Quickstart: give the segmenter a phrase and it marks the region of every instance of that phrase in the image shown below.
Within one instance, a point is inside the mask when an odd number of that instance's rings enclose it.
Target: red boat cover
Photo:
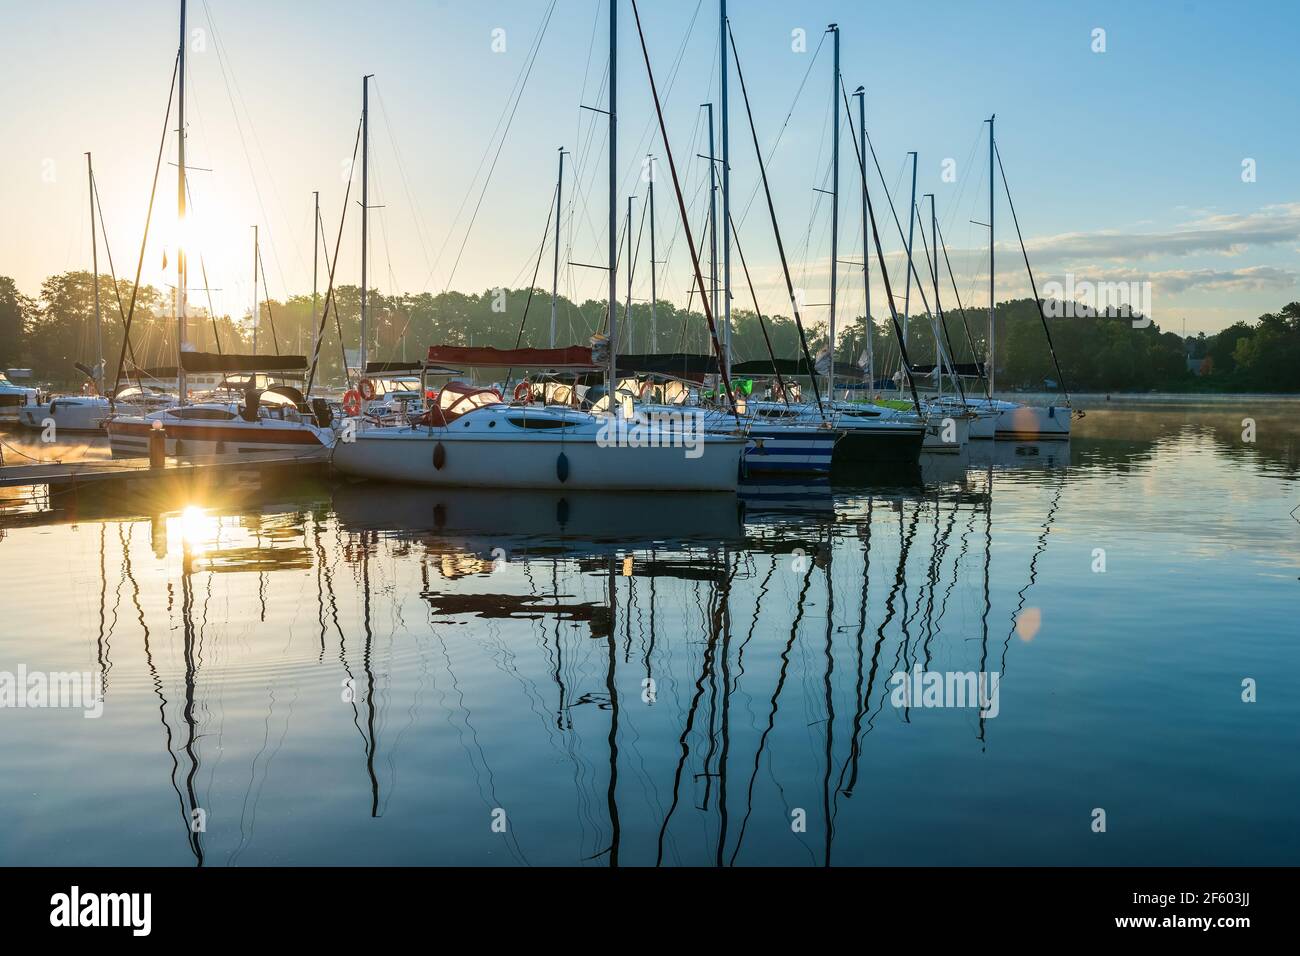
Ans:
[[[553,349],[499,349],[492,347],[472,347],[430,346],[426,362],[455,367],[496,367],[595,369],[590,347],[576,346]]]

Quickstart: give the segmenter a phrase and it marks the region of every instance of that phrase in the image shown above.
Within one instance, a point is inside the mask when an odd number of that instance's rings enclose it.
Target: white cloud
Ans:
[[[1063,234],[1028,240],[1026,245],[1035,264],[1080,259],[1129,261],[1167,256],[1181,256],[1203,253],[1234,256],[1253,246],[1272,246],[1296,242],[1300,237],[1300,202],[1266,206],[1255,213],[1204,215],[1168,230],[1149,232],[1126,232],[1107,230]]]

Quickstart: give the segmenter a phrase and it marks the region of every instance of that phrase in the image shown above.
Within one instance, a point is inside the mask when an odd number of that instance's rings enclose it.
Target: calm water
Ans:
[[[288,865],[292,864],[665,865],[1300,863],[1300,524],[1288,514],[1299,504],[1300,403],[1095,408],[1068,445],[991,445],[927,462],[921,474],[870,487],[753,489],[740,508],[735,497],[567,496],[312,485],[169,503],[7,496],[0,518],[0,672],[105,672],[102,717],[74,708],[0,709],[0,864]],[[891,675],[916,667],[928,672],[998,672],[996,707],[898,705]],[[1242,442],[1242,417],[1256,419],[1257,441]],[[1245,679],[1256,681],[1256,702],[1242,702]],[[1105,810],[1106,832],[1093,833],[1094,809]]]

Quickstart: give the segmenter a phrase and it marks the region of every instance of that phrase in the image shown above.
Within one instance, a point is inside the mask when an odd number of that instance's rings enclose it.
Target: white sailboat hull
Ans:
[[[252,422],[238,420],[215,422],[191,421],[175,421],[164,419],[166,454],[172,456],[188,456],[275,453],[279,456],[309,460],[326,458],[335,437],[329,430],[305,423],[280,421],[264,419]],[[153,423],[166,413],[156,413],[148,417],[120,416],[109,420],[106,427],[109,437],[113,457],[143,457],[149,455],[149,444]]]
[[[1064,406],[1029,406],[1003,400],[982,398],[969,400],[969,404],[979,417],[972,421],[970,438],[1022,441],[1065,440],[1070,436],[1072,410]]]
[[[995,439],[1000,440],[1032,441],[1047,440],[1069,440],[1071,424],[1071,408],[1060,406],[1018,406],[1002,411],[995,422]]]
[[[107,399],[91,396],[89,397],[57,398],[43,404],[20,407],[18,411],[18,422],[21,426],[32,429],[45,429],[47,421],[53,421],[56,432],[98,432],[111,413],[110,405]]]
[[[699,457],[690,458],[682,447],[626,447],[599,444],[594,436],[489,436],[478,434],[457,434],[455,424],[445,428],[382,428],[356,432],[353,441],[340,440],[334,447],[332,462],[339,471],[355,477],[435,486],[634,491],[734,491],[738,483],[744,439],[712,436],[701,445]]]
[[[953,415],[948,417],[933,417],[928,421],[921,451],[927,453],[957,453],[969,442],[971,417],[960,415]]]

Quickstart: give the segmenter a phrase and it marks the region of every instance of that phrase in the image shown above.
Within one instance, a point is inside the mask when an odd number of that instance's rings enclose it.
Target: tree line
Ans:
[[[1053,387],[1061,378],[1072,391],[1186,390],[1300,392],[1300,303],[1292,302],[1253,321],[1237,321],[1220,332],[1187,339],[1149,324],[1110,314],[1048,320],[1061,374],[1056,372],[1035,301],[1023,299],[1000,303],[995,311],[998,389]],[[514,289],[468,293],[369,294],[369,354],[372,359],[416,361],[431,344],[544,347],[550,343],[551,297],[542,290]],[[37,379],[57,387],[79,387],[84,378],[73,363],[94,364],[94,278],[84,270],[47,277],[36,297],[23,296],[11,279],[0,276],[0,367],[31,367]],[[256,337],[257,352],[310,355],[314,328],[323,325],[317,380],[331,385],[344,382],[344,348],[355,352],[360,334],[360,288],[342,285],[325,315],[325,296],[300,295],[261,302]],[[123,317],[135,297],[128,362],[140,367],[174,366],[177,328],[171,296],[153,287],[99,276],[102,332],[109,381],[115,376],[122,351]],[[712,348],[703,312],[661,301],[653,307],[643,301],[619,308],[619,347],[622,352],[708,352]],[[941,321],[924,314],[909,317],[907,349],[913,364],[934,363],[936,331],[954,361],[969,362],[987,351],[987,311],[945,312]],[[778,358],[798,358],[801,352],[797,327],[790,315],[758,316],[750,310],[733,309],[732,347],[736,361],[768,357],[768,340]],[[877,379],[891,377],[900,367],[898,342],[890,319],[856,317],[842,322],[836,361],[857,363],[871,347]],[[190,302],[187,339],[200,351],[252,352],[255,333],[250,315],[213,315],[203,302]],[[574,302],[562,296],[555,302],[557,345],[586,344],[592,333],[605,327],[605,301]],[[823,324],[809,330],[809,348],[815,355],[827,345]]]

